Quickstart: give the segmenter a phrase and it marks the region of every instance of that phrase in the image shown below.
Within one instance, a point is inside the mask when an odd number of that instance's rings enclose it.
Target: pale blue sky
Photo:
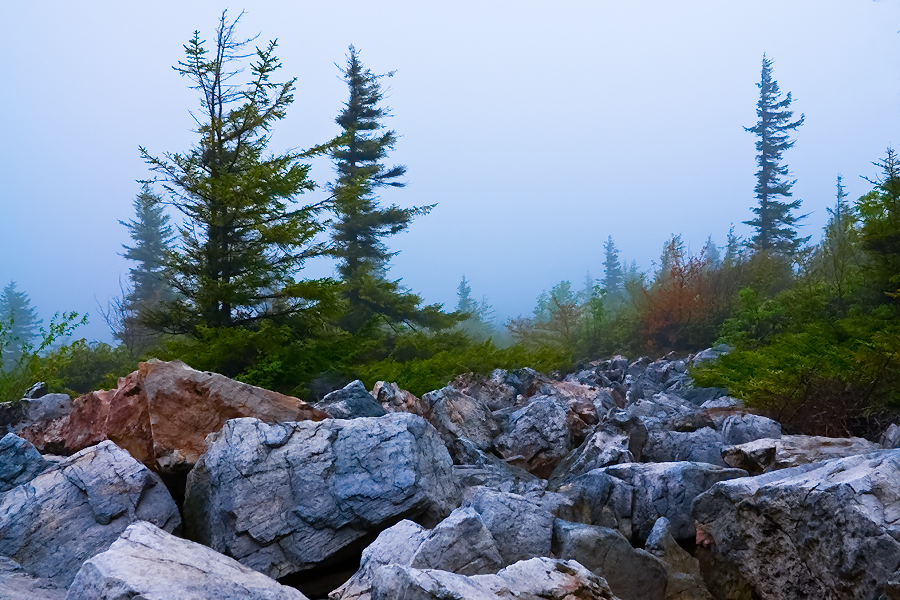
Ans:
[[[247,10],[241,32],[279,40],[284,77],[298,76],[298,97],[287,118],[274,131],[274,148],[321,144],[338,131],[333,121],[347,92],[336,67],[352,42],[373,72],[398,71],[391,81],[392,126],[401,136],[392,160],[407,165],[409,186],[385,198],[403,205],[439,203],[436,209],[388,244],[400,252],[390,273],[429,300],[453,306],[460,275],[466,274],[476,295],[486,294],[501,318],[530,312],[538,294],[563,278],[580,287],[586,270],[602,275],[602,242],[611,234],[626,258],[648,269],[668,235],[679,232],[696,251],[710,233],[721,246],[732,221],[743,236],[753,202],[754,138],[741,127],[753,125],[762,52],[775,60],[774,76],[807,118],[786,158],[798,182],[793,191],[810,215],[803,233],[817,237],[833,199],[835,174],[843,173],[851,199],[870,189],[858,176],[875,174],[871,163],[900,138],[900,3],[896,0],[681,0],[583,1],[579,2],[254,2],[21,2],[5,7],[0,29],[5,84],[0,95],[4,141],[0,149],[0,284],[15,278],[44,316],[59,310],[90,311],[93,323],[81,333],[90,338],[107,337],[93,298],[105,303],[127,276],[128,263],[118,255],[128,234],[116,221],[131,218],[131,202],[147,172],[136,150],[142,144],[154,153],[186,150],[192,142],[190,110],[198,99],[172,69],[194,28],[209,39],[221,9]],[[333,172],[321,163],[313,175],[324,186]],[[310,276],[329,275],[330,264],[309,264]]]

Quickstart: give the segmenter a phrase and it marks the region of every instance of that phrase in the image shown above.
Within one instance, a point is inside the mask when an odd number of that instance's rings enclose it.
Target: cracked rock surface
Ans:
[[[175,502],[159,478],[110,441],[106,441],[77,453],[22,484],[0,495],[0,554],[14,560],[33,575],[51,580],[55,585],[68,586],[84,561],[109,547],[130,524],[137,520],[146,520],[170,532],[180,527],[181,521]]]
[[[129,526],[118,540],[107,550],[86,561],[75,578],[66,600],[118,600],[137,597],[146,600],[233,600],[308,600],[299,590],[284,586],[228,557],[195,543],[171,535],[147,522],[139,521]]]
[[[753,477],[719,483],[696,499],[692,510],[697,523],[697,541],[717,557],[736,567],[763,600],[790,598],[815,598],[824,600],[877,599],[885,583],[900,565],[900,450],[884,450],[876,452],[781,470]]]
[[[236,559],[247,566],[276,578],[319,566],[357,550],[363,539],[404,518],[416,518],[426,525],[435,525],[459,504],[459,491],[453,478],[451,458],[436,431],[422,417],[402,412],[378,418],[292,422],[270,425],[251,418],[233,419],[208,439],[208,450],[188,477],[184,511],[188,537]]]

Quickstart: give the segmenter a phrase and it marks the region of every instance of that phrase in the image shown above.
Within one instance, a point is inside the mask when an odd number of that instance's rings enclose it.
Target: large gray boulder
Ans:
[[[29,482],[42,472],[49,468],[53,465],[44,459],[32,444],[26,440],[10,433],[0,439],[0,494],[20,485]]]
[[[141,521],[133,524],[108,549],[85,562],[72,583],[66,600],[118,600],[137,597],[146,600],[308,600],[298,590],[281,585],[272,579],[204,546],[171,535],[149,523]]]
[[[614,529],[575,523],[557,519],[554,525],[553,551],[556,557],[563,560],[574,560],[605,580],[614,594],[623,600],[666,600],[667,568],[661,560],[644,550],[633,548],[627,539]]]
[[[794,598],[819,598],[829,600],[876,599],[900,563],[900,450],[885,450],[776,471],[754,477],[721,482],[695,500],[693,511],[697,524],[697,542],[737,570],[763,600]]]
[[[764,438],[782,438],[782,427],[780,423],[766,417],[749,413],[730,415],[725,419],[722,428],[722,432],[725,444],[730,445],[741,444]]]
[[[790,435],[774,439],[762,439],[723,448],[722,453],[723,459],[728,465],[744,469],[753,475],[821,461],[867,453],[882,449],[878,445],[861,438],[833,438],[816,436]]]
[[[421,417],[406,413],[393,413],[380,418],[290,422],[270,425],[249,417],[228,421],[221,431],[208,437],[208,450],[188,476],[184,509],[187,536],[274,578],[309,569],[358,549],[363,539],[404,518],[414,518],[432,526],[448,515],[458,504],[461,496],[453,478],[451,458],[435,430]]]
[[[130,524],[138,520],[146,520],[170,532],[179,527],[181,520],[175,503],[160,479],[110,440],[83,450],[38,475],[31,480],[0,495],[0,555],[10,557],[33,575],[49,579],[59,586],[68,586],[85,560],[107,549]]]
[[[495,575],[478,575],[468,577],[437,570],[419,570],[408,566],[390,565],[380,568],[377,572],[373,582],[372,599],[377,600],[510,600],[514,598],[518,600],[618,600],[609,588],[606,581],[590,572],[576,561],[564,561],[547,558],[534,558],[511,565]]]
[[[703,580],[699,562],[677,543],[671,534],[669,520],[662,516],[655,524],[645,544],[645,549],[665,563],[667,568],[666,600],[714,600]]]
[[[355,380],[341,389],[332,392],[324,396],[322,400],[316,404],[316,408],[325,412],[331,417],[339,419],[350,419],[364,417],[379,417],[388,413],[382,406],[367,390],[361,381]]]
[[[500,433],[500,428],[489,408],[482,402],[449,386],[438,390],[422,395],[422,403],[426,406],[430,421],[442,438],[446,446],[452,450],[457,439],[465,438],[482,451],[490,450],[493,439]],[[453,454],[455,462],[460,463],[460,458]]]
[[[372,579],[378,568],[390,564],[399,564],[421,569],[435,569],[465,575],[496,573],[503,567],[502,560],[493,538],[481,519],[480,515],[471,508],[460,508],[430,531],[406,519],[379,534],[375,541],[363,551],[360,568],[346,583],[329,595],[332,600],[366,600],[370,598]]]
[[[627,463],[594,470],[571,481],[559,488],[559,493],[570,499],[573,505],[565,519],[615,529],[632,541],[645,541],[658,518],[666,517],[670,520],[672,533],[677,539],[693,539],[695,531],[691,514],[691,504],[694,498],[720,481],[747,476],[744,470],[718,467],[707,463],[685,462],[664,463]]]
[[[454,464],[453,471],[458,485],[462,488],[481,486],[488,487],[497,491],[521,494],[544,491],[547,485],[546,481],[522,469],[507,463],[491,453],[487,453],[479,449],[471,442],[465,438],[458,438],[452,446],[453,454],[461,464]]]
[[[548,486],[552,489],[557,487],[567,480],[597,468],[601,468],[615,464],[635,462],[635,458],[629,448],[631,441],[629,436],[613,428],[597,427],[579,447],[571,451],[556,467],[549,478]]]
[[[505,565],[535,557],[549,556],[551,551],[553,524],[558,506],[565,502],[564,498],[552,493],[522,495],[498,492],[487,488],[470,488],[467,492],[462,507],[474,509],[493,537]]]
[[[0,556],[0,597],[4,600],[63,600],[66,596],[66,589],[53,584],[50,580],[36,577],[30,574],[14,561],[8,558]]]
[[[723,460],[721,455],[725,442],[723,435],[708,426],[694,431],[685,432],[662,430],[655,430],[649,432],[647,441],[642,450],[642,459],[653,462],[677,462],[686,461],[707,463],[724,467],[728,466]]]
[[[533,400],[526,406],[512,413],[504,430],[494,441],[494,448],[509,462],[545,479],[549,477],[554,469],[565,457],[571,449],[571,438],[567,420],[567,411],[552,396],[542,396]]]

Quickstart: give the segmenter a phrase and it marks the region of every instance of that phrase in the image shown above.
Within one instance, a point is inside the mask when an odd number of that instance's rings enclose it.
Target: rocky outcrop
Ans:
[[[510,415],[508,424],[494,442],[495,449],[510,463],[543,478],[548,478],[556,467],[565,457],[571,449],[571,439],[566,410],[551,396],[542,396],[531,401],[527,406],[516,411]]]
[[[575,560],[595,574],[605,579],[613,593],[623,600],[666,600],[667,570],[662,561],[644,550],[633,548],[627,539],[614,529],[569,522],[557,519],[554,526],[553,550],[556,557],[563,560]]]
[[[428,407],[427,412],[431,415],[430,422],[439,433],[446,446],[452,450],[457,439],[466,438],[480,450],[484,451],[490,449],[495,436],[500,432],[500,428],[488,407],[476,399],[449,386],[423,395],[422,401]],[[462,459],[454,454],[454,461],[459,463]]]
[[[862,454],[879,450],[880,446],[861,438],[833,438],[814,436],[791,435],[773,439],[761,439],[738,445],[727,447],[722,450],[723,459],[728,465],[745,470],[754,475],[816,462]]]
[[[52,464],[43,458],[31,443],[11,433],[0,439],[0,493],[6,492],[19,485],[29,482],[42,472],[50,468]]]
[[[47,579],[35,577],[30,574],[13,560],[0,556],[0,597],[4,600],[64,600],[66,596],[66,590],[54,584]]]
[[[552,543],[553,523],[560,506],[567,504],[567,500],[560,495],[549,493],[537,493],[522,495],[498,492],[485,488],[473,488],[467,491],[462,508],[471,508],[477,513],[493,537],[505,565],[535,557],[550,556]]]
[[[704,582],[700,568],[699,561],[678,545],[671,533],[668,519],[661,517],[655,524],[645,544],[646,550],[663,561],[667,568],[667,583],[665,589],[665,600],[714,600]]]
[[[105,442],[79,452],[33,478],[0,495],[0,554],[14,560],[33,575],[51,580],[55,585],[68,586],[85,560],[107,549],[130,524],[138,520],[146,520],[168,531],[175,531],[182,524],[176,505],[159,478],[110,441]]]
[[[420,416],[396,413],[379,418],[294,422],[271,425],[249,418],[230,420],[220,432],[209,437],[209,448],[188,477],[184,512],[188,537],[239,560],[243,564],[275,578],[319,566],[358,548],[360,540],[404,518],[417,518],[427,525],[435,525],[459,504],[459,491],[453,479],[450,456],[434,429]]]
[[[696,499],[693,510],[697,525],[697,541],[728,566],[737,570],[763,600],[794,598],[819,598],[829,600],[877,598],[892,575],[900,566],[900,502],[900,450],[886,450],[772,472],[754,477],[721,482]]]
[[[198,598],[214,598],[226,600],[307,600],[305,596],[295,589],[283,586],[262,574],[243,566],[236,561],[201,545],[173,536],[147,522],[141,521],[129,526],[109,549],[86,561],[75,577],[66,600],[118,600],[137,597],[151,599]]]
[[[367,390],[361,381],[355,380],[341,389],[332,392],[324,396],[320,402],[316,404],[316,408],[323,411],[333,418],[348,419],[363,417],[379,417],[388,413],[373,397]]]
[[[453,465],[453,472],[459,487],[464,488],[482,486],[502,492],[521,494],[544,491],[547,485],[546,481],[518,467],[511,465],[492,454],[480,450],[473,444],[465,438],[459,438],[454,442],[451,453],[461,464]]]
[[[596,428],[586,440],[577,448],[568,454],[556,467],[549,478],[548,484],[552,488],[557,488],[565,481],[594,469],[622,463],[634,462],[635,458],[629,448],[631,441],[629,436],[613,428]]]
[[[482,521],[480,515],[471,508],[459,508],[432,530],[427,530],[412,521],[405,520],[386,530],[363,552],[360,568],[354,576],[329,596],[333,600],[366,600],[370,599],[372,580],[376,572],[382,565],[397,564],[422,569],[435,569],[465,575],[496,573],[503,567],[502,560],[493,538]]]
[[[617,600],[604,580],[590,572],[576,561],[563,561],[546,558],[534,558],[511,566],[494,575],[479,575],[468,577],[437,570],[419,570],[407,566],[391,565],[380,568],[374,578],[372,596],[373,600],[446,600],[454,599],[477,600],[506,600],[513,598],[520,600]]]
[[[240,417],[252,417],[271,422],[325,419],[329,416],[298,399],[232,380],[219,374],[197,371],[179,361],[141,363],[138,370],[120,380],[117,390],[92,392],[67,403],[55,395],[45,396],[22,407],[22,418],[12,429],[44,453],[69,454],[109,439],[152,469],[161,473],[187,472],[204,452],[206,436],[221,429],[227,420]]]
[[[560,488],[559,493],[570,499],[572,504],[569,520],[616,529],[630,540],[645,541],[658,518],[665,517],[669,519],[673,535],[679,539],[692,539],[695,533],[691,508],[692,500],[718,482],[746,476],[746,471],[718,467],[707,463],[685,462],[665,463],[627,463],[595,470],[574,479]]]

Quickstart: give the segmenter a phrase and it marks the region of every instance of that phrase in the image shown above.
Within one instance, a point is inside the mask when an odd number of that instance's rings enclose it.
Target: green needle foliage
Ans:
[[[757,105],[758,120],[756,126],[744,129],[756,135],[757,162],[759,169],[756,174],[757,180],[755,192],[759,204],[752,210],[756,217],[744,223],[756,229],[749,245],[756,251],[770,253],[780,256],[792,256],[799,246],[810,238],[797,238],[796,223],[802,218],[791,213],[801,205],[799,200],[786,202],[779,198],[791,198],[791,188],[795,182],[785,179],[789,172],[787,165],[781,163],[783,152],[796,143],[789,135],[804,123],[804,116],[792,121],[793,113],[789,108],[793,101],[790,92],[782,99],[778,84],[772,76],[772,61],[763,56],[761,78],[759,85],[760,95]]]
[[[141,147],[140,154],[161,180],[168,196],[165,201],[180,210],[185,220],[178,228],[178,246],[164,256],[164,281],[178,293],[151,317],[156,328],[179,333],[195,333],[198,326],[229,327],[248,324],[260,319],[295,313],[310,307],[303,288],[294,285],[294,278],[307,258],[324,253],[324,245],[314,242],[314,236],[323,229],[316,216],[324,204],[299,205],[296,197],[314,188],[305,159],[325,149],[320,147],[307,152],[267,153],[273,125],[284,118],[293,98],[295,78],[279,84],[271,80],[281,65],[274,53],[276,41],[248,53],[249,40],[239,40],[234,30],[240,18],[229,22],[223,12],[211,52],[206,49],[198,31],[185,46],[186,57],[175,68],[200,94],[200,111],[195,116],[199,141],[185,153],[167,153],[157,158]],[[249,81],[240,84],[237,80],[249,57]]]

